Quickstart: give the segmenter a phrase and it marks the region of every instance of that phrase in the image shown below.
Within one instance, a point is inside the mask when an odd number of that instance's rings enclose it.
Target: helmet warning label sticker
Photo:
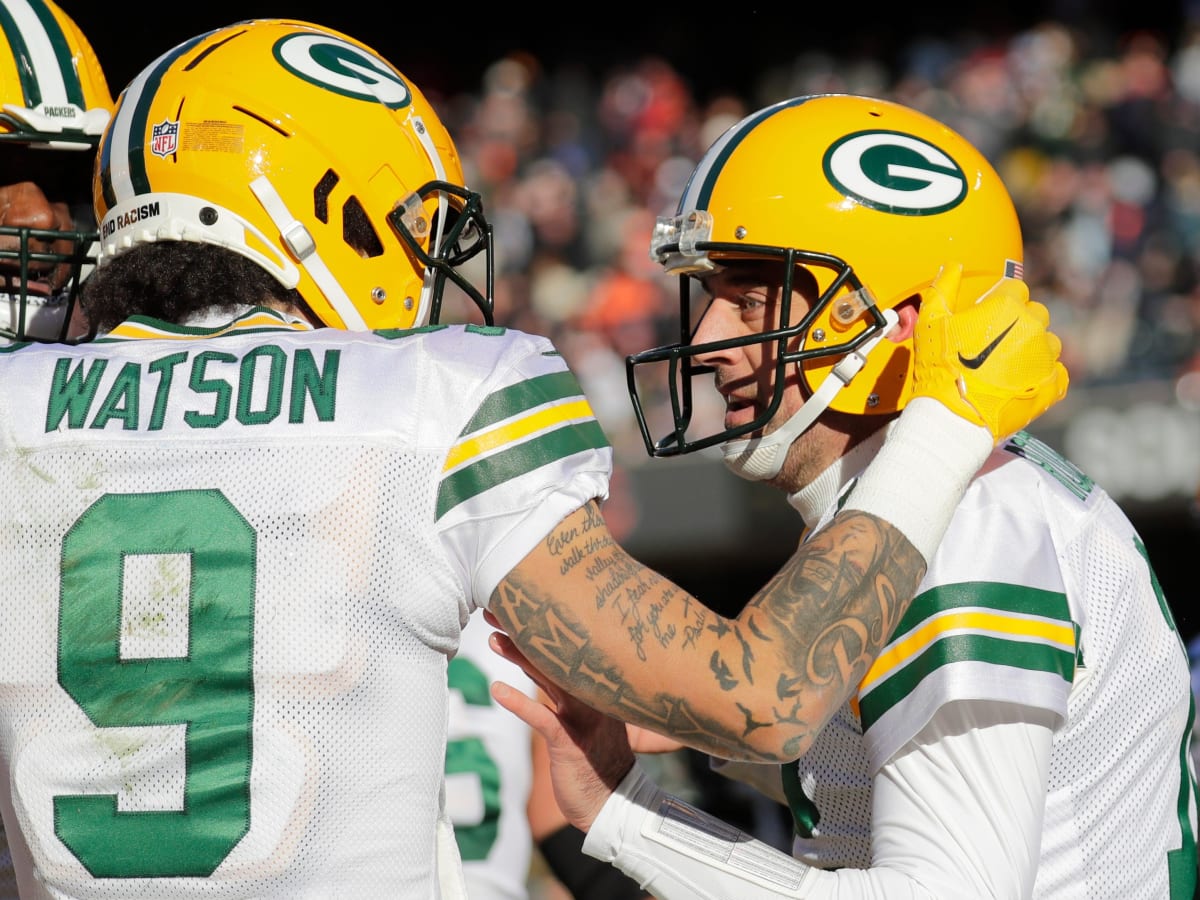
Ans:
[[[244,126],[240,124],[216,120],[206,120],[198,122],[186,122],[182,137],[181,148],[188,151],[242,153],[244,146]]]

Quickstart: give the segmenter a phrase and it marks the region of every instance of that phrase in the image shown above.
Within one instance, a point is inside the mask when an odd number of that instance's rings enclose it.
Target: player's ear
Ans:
[[[919,295],[914,295],[894,307],[898,317],[898,323],[888,334],[888,338],[894,342],[899,343],[912,337],[918,317],[920,301]]]

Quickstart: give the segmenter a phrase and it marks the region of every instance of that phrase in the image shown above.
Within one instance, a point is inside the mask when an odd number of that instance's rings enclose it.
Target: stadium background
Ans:
[[[645,231],[709,139],[741,112],[784,96],[822,90],[855,90],[899,97],[937,114],[973,139],[1001,169],[1020,207],[1028,245],[1027,274],[1067,342],[1072,395],[1033,430],[1111,490],[1136,520],[1185,638],[1200,630],[1190,563],[1200,550],[1196,497],[1200,474],[1200,109],[1200,3],[1005,2],[940,11],[889,4],[796,4],[792,11],[723,7],[706,19],[696,7],[649,4],[593,5],[546,14],[511,5],[486,9],[315,2],[102,3],[62,1],[93,44],[115,93],[159,52],[195,33],[255,16],[286,15],[335,27],[376,47],[426,92],[453,131],[500,236],[499,299],[503,322],[554,334],[587,386],[619,452],[610,514],[633,551],[717,607],[732,608],[754,592],[795,544],[800,524],[777,493],[728,477],[712,457],[650,462],[630,426],[621,355],[663,339],[675,292],[645,261]]]

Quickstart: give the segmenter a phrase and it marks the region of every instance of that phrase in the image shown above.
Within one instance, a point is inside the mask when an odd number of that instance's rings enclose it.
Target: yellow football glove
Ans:
[[[961,417],[988,429],[997,443],[1025,427],[1067,394],[1068,373],[1059,360],[1062,347],[1059,337],[1048,330],[1049,315],[1045,305],[1029,300],[1028,285],[1017,279],[1003,278],[973,304],[966,298],[958,300],[963,265],[954,262],[943,266],[921,305],[914,337],[914,396],[933,397]]]

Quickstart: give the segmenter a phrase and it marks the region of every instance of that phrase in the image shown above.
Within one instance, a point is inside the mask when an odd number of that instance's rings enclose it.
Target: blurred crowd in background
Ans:
[[[551,71],[530,54],[512,54],[491,64],[477,90],[433,99],[458,142],[471,185],[481,191],[497,234],[496,293],[498,323],[552,335],[578,373],[625,466],[647,460],[625,389],[624,355],[677,337],[677,288],[647,256],[648,241],[656,216],[669,213],[700,153],[729,125],[760,105],[806,93],[849,92],[889,97],[923,110],[953,127],[984,151],[1007,183],[1022,219],[1030,293],[1049,307],[1075,386],[1153,379],[1177,381],[1189,404],[1200,401],[1200,26],[1169,37],[1149,30],[1114,33],[1047,20],[1005,37],[913,38],[892,64],[812,49],[762,71],[749,95],[696,96],[685,74],[654,54],[598,74],[595,67],[560,65]]]

